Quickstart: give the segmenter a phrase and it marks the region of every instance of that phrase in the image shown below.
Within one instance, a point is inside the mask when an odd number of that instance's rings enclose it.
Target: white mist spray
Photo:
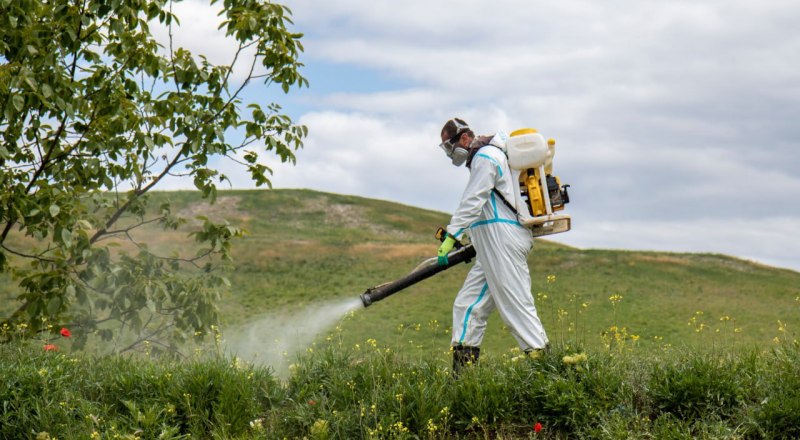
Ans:
[[[267,313],[240,328],[225,329],[224,336],[226,353],[240,358],[245,361],[271,366],[278,377],[286,377],[289,365],[299,353],[309,347],[316,337],[326,331],[332,329],[348,312],[364,307],[359,297],[312,304],[301,310],[288,312],[284,311]]]

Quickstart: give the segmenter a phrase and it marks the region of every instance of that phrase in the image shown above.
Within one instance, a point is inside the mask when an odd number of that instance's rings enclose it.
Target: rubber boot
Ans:
[[[468,346],[459,345],[453,347],[453,373],[454,377],[457,377],[464,366],[477,363],[480,353],[480,348]]]
[[[548,354],[550,351],[550,345],[548,342],[543,349],[531,349],[525,350],[525,353],[528,358],[533,359],[537,359],[543,354]]]

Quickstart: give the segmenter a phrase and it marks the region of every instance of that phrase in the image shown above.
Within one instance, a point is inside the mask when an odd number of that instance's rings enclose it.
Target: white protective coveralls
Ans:
[[[534,245],[531,232],[519,223],[514,212],[492,191],[495,187],[510,203],[516,200],[512,191],[518,191],[518,184],[512,180],[505,152],[499,148],[505,146],[506,135],[498,132],[489,144],[479,149],[472,159],[469,179],[460,203],[447,228],[447,232],[459,239],[467,232],[477,252],[476,262],[468,274],[454,301],[452,344],[477,347],[481,344],[490,312],[496,308],[505,324],[509,327],[521,349],[525,351],[545,348],[548,339],[537,313],[531,293],[531,280],[526,258]]]

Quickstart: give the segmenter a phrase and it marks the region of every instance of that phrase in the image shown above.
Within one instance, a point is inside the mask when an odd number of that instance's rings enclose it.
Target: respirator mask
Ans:
[[[450,158],[454,166],[460,166],[465,163],[469,155],[469,150],[459,145],[460,136],[470,128],[466,125],[462,124],[455,120],[456,128],[456,134],[449,139],[439,144],[439,147],[443,149],[448,157]]]

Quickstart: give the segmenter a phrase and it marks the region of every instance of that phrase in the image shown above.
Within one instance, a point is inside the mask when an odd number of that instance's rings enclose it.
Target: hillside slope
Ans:
[[[776,337],[792,337],[800,324],[800,273],[768,267],[722,255],[606,250],[581,250],[538,239],[529,260],[537,306],[552,340],[592,346],[614,338],[643,346],[768,344]],[[236,270],[232,277],[233,289],[220,305],[223,320],[230,328],[268,316],[286,316],[306,308],[318,306],[323,310],[336,300],[354,298],[369,287],[401,277],[411,271],[419,262],[436,254],[437,245],[432,232],[449,221],[449,215],[384,201],[304,190],[224,191],[214,206],[197,202],[195,193],[162,193],[187,213],[226,217],[250,232],[235,249]],[[469,267],[463,264],[354,314],[340,327],[339,338],[354,344],[373,339],[426,351],[448,347],[451,303]],[[496,315],[492,317],[485,344],[490,351],[514,347],[514,342]]]
[[[438,245],[432,235],[438,226],[447,224],[450,215],[390,202],[307,190],[221,191],[215,205],[202,201],[197,192],[166,192],[153,194],[154,207],[162,199],[171,199],[175,210],[190,218],[199,215],[227,219],[249,231],[247,236],[234,245],[235,270],[230,275],[232,287],[219,304],[223,324],[229,338],[250,346],[258,342],[283,351],[293,333],[329,331],[352,303],[366,288],[404,276],[423,260],[434,256]],[[774,338],[792,339],[800,324],[800,272],[773,268],[721,255],[607,250],[581,250],[538,239],[529,260],[537,306],[552,342],[591,347],[606,345],[657,348],[673,345],[724,347],[745,344],[771,344]],[[417,353],[442,352],[449,346],[452,300],[471,265],[461,265],[364,309],[359,307],[337,328],[335,336],[348,346],[375,340]],[[150,229],[137,232],[151,239],[151,248],[164,254],[192,246],[184,231],[175,232]],[[516,345],[496,314],[491,319],[484,346],[489,353],[508,349]],[[190,221],[184,230],[198,225]],[[11,293],[7,280],[4,291]]]

